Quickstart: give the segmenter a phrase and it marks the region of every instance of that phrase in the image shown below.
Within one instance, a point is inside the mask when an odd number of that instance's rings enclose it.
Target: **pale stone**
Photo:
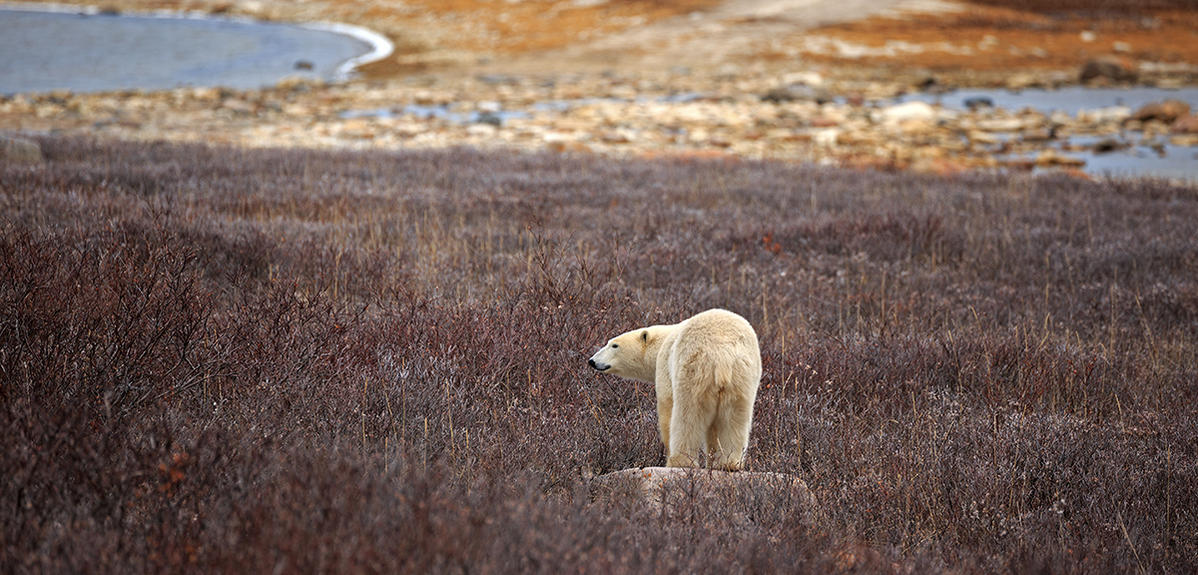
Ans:
[[[804,481],[796,476],[772,472],[725,471],[682,468],[648,467],[623,470],[594,477],[589,482],[589,490],[592,498],[629,502],[642,502],[653,509],[695,501],[704,506],[716,506],[738,514],[742,505],[764,504],[793,509],[809,520],[817,504],[815,498]]]

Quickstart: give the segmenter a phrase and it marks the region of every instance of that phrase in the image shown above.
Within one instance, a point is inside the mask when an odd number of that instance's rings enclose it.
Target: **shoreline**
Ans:
[[[977,81],[990,76],[963,71],[972,82],[931,71],[853,67],[803,59],[743,59],[743,53],[705,66],[679,65],[665,68],[628,64],[616,54],[610,62],[569,69],[570,59],[537,68],[557,51],[513,57],[513,61],[443,67],[388,77],[362,71],[363,60],[342,65],[355,71],[332,83],[290,76],[267,88],[245,90],[207,87],[152,91],[129,90],[82,94],[63,91],[0,97],[0,133],[82,133],[97,137],[132,140],[200,141],[239,146],[410,150],[460,146],[616,157],[670,157],[805,162],[873,170],[904,170],[940,174],[999,169],[1030,172],[1050,169],[1088,179],[1101,176],[1081,170],[1100,153],[1105,163],[1146,149],[1176,161],[1198,149],[1198,101],[1191,100],[1163,116],[1140,116],[1141,110],[1113,103],[1087,104],[1083,114],[1004,108],[1000,96],[984,109],[956,110],[935,103],[936,94],[984,88],[988,92],[1085,88],[1077,71],[1054,70],[1014,74],[999,83]],[[391,62],[407,57],[383,33],[349,24],[321,22],[300,23],[191,11],[192,17],[317,28],[331,25],[369,35],[378,49],[373,62]],[[1142,62],[1133,79],[1105,79],[1100,84],[1114,89],[1145,87],[1175,88],[1195,85],[1185,69],[1177,73]]]
[[[288,26],[293,28],[338,34],[358,40],[370,48],[368,52],[341,62],[333,73],[333,82],[344,82],[352,80],[362,66],[383,60],[394,53],[395,45],[385,35],[365,27],[348,23],[331,21],[293,22],[270,20],[240,15],[216,14],[193,10],[120,11],[116,13],[94,5],[79,5],[55,3],[41,3],[21,2],[17,3],[0,3],[0,11],[11,11],[28,13],[69,14],[157,19],[195,20],[266,26]]]

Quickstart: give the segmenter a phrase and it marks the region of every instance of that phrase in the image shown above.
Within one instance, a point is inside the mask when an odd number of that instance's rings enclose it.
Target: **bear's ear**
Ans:
[[[642,342],[647,342],[647,341],[649,334],[648,330],[644,330],[641,335],[641,338]]]

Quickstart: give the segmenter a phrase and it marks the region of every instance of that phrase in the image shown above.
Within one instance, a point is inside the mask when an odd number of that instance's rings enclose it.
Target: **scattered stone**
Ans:
[[[239,99],[231,98],[223,101],[221,105],[224,108],[239,114],[252,114],[257,110],[257,106],[255,104]]]
[[[34,164],[41,163],[43,159],[40,145],[33,141],[21,138],[0,136],[0,159],[5,163],[19,163]]]
[[[1056,139],[1056,131],[1055,127],[1043,127],[1029,130],[1024,132],[1022,138],[1026,142],[1046,142]]]
[[[882,123],[890,125],[896,125],[905,123],[913,120],[922,121],[931,121],[935,119],[937,115],[935,108],[925,102],[913,101],[884,108],[879,115]]]
[[[1104,56],[1089,60],[1083,66],[1079,74],[1079,80],[1083,83],[1089,83],[1103,81],[1118,83],[1128,83],[1138,80],[1139,74],[1134,64],[1127,59],[1116,56]]]
[[[483,111],[476,115],[476,123],[480,124],[489,125],[497,128],[501,127],[503,123],[503,119],[498,113],[491,111]]]
[[[770,90],[760,97],[762,101],[777,104],[798,101],[811,101],[820,104],[826,103],[832,101],[832,97],[824,90],[803,84],[793,84],[785,86],[774,88]]]
[[[1187,116],[1177,119],[1171,127],[1171,131],[1176,134],[1198,134],[1198,116],[1194,115],[1187,115]]]
[[[976,124],[979,129],[989,132],[1017,132],[1025,128],[1025,122],[1018,118],[994,118],[980,121]]]
[[[1092,151],[1097,154],[1103,154],[1112,152],[1126,148],[1128,144],[1113,138],[1105,138],[1095,143],[1091,148]]]
[[[1126,54],[1131,53],[1132,49],[1131,45],[1126,42],[1118,41],[1113,43],[1112,48],[1114,52]]]
[[[997,137],[990,133],[981,131],[969,131],[968,136],[969,140],[972,142],[985,145],[992,145],[997,143],[1000,141]]]
[[[1005,86],[1008,90],[1017,91],[1033,88],[1042,88],[1046,86],[1046,82],[1041,77],[1028,73],[1017,73],[1010,76],[1005,82]]]
[[[297,70],[309,71],[314,69],[314,65],[311,61],[305,60],[297,60],[294,64],[294,68]]]
[[[1109,107],[1085,110],[1081,110],[1077,116],[1079,121],[1101,124],[1103,123],[1122,122],[1131,116],[1132,110],[1125,106],[1112,106]]]
[[[815,145],[827,148],[836,147],[842,130],[835,128],[825,128],[827,129],[818,130],[811,133],[811,140]]]
[[[1159,102],[1155,102],[1147,104],[1135,112],[1131,117],[1131,119],[1142,122],[1154,121],[1159,121],[1167,123],[1171,123],[1181,118],[1189,115],[1191,109],[1189,104],[1183,101],[1174,99]]]
[[[323,81],[317,78],[309,77],[298,75],[290,75],[280,80],[274,87],[279,90],[286,91],[305,92],[323,85]]]
[[[1085,165],[1085,160],[1064,155],[1052,149],[1048,149],[1040,153],[1035,160],[1035,164],[1040,167],[1081,167]]]
[[[963,103],[966,108],[972,111],[976,111],[985,108],[993,108],[994,104],[992,98],[981,96],[966,98]]]
[[[475,124],[467,127],[466,131],[468,135],[476,137],[489,137],[494,136],[497,130],[497,126],[490,124]]]
[[[784,75],[781,79],[782,83],[786,85],[794,85],[796,84],[817,87],[823,86],[825,81],[822,75],[817,72],[811,71],[806,71],[802,72],[794,72]]]

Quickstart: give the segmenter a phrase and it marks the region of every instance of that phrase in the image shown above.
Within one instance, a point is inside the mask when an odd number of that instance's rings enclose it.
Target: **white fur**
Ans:
[[[600,371],[655,384],[661,439],[667,451],[667,465],[671,467],[696,467],[702,453],[710,454],[713,468],[736,470],[742,468],[750,432],[754,402],[761,376],[761,358],[755,330],[743,317],[722,309],[704,311],[678,324],[652,326],[629,331],[612,339],[590,359],[591,366]]]

